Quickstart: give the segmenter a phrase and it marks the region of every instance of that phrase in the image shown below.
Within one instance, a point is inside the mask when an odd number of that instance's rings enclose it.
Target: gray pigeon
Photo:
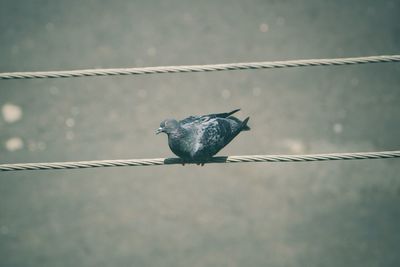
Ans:
[[[180,157],[186,162],[191,162],[202,163],[202,164],[217,153],[237,136],[242,131],[247,131],[251,129],[246,125],[250,117],[248,117],[243,121],[241,121],[232,115],[241,109],[237,109],[227,113],[212,114],[200,116],[191,116],[180,121],[173,119],[168,119],[161,122],[160,127],[157,129],[156,134],[163,132],[168,135],[168,144],[173,153]]]

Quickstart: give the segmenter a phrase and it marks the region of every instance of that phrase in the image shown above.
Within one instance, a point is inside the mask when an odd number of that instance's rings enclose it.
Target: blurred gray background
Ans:
[[[0,266],[400,266],[400,192],[399,161],[395,159],[342,162],[266,164],[262,163],[185,166],[137,167],[52,171],[35,171],[0,173]],[[284,154],[394,150],[400,148],[400,63],[388,63],[351,66],[133,76],[34,80],[0,80],[0,163],[166,157],[173,156],[167,145],[166,137],[153,135],[161,120],[242,108],[239,118],[250,116],[252,131],[241,134],[218,155]],[[400,1],[316,1],[255,1],[12,1],[0,0],[0,71],[30,71],[109,67],[121,67],[219,63],[397,54],[400,50]]]

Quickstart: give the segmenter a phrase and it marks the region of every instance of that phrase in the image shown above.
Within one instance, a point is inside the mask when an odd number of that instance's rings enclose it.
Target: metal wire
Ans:
[[[256,69],[273,68],[301,67],[310,66],[350,65],[355,64],[390,62],[400,62],[400,55],[382,55],[380,56],[354,57],[348,58],[320,59],[296,60],[281,61],[261,62],[238,63],[220,64],[198,65],[174,66],[146,67],[130,68],[96,69],[75,70],[65,71],[22,72],[16,72],[0,73],[0,79],[24,79],[47,78],[63,78],[74,77],[97,76],[124,75],[133,75],[148,74],[165,73],[198,72],[223,71],[234,70]]]
[[[136,166],[145,166],[166,165],[179,164],[222,163],[260,162],[298,162],[321,161],[346,160],[367,159],[377,159],[400,158],[400,151],[383,151],[381,152],[370,152],[348,153],[319,154],[299,155],[258,155],[218,157],[214,157],[205,162],[185,162],[179,158],[166,158],[144,159],[111,160],[91,161],[65,162],[33,163],[7,164],[0,164],[0,171],[42,170],[76,169],[86,168],[109,167]]]

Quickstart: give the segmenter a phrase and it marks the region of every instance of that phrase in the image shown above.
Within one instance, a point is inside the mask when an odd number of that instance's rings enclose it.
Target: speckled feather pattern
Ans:
[[[228,144],[243,130],[249,130],[247,125],[248,118],[242,122],[242,121],[231,115],[239,110],[234,110],[234,111],[227,113],[212,114],[200,116],[191,116],[182,120],[177,122],[176,126],[168,132],[168,144],[173,153],[182,158],[189,161],[200,161],[205,160],[213,156]]]

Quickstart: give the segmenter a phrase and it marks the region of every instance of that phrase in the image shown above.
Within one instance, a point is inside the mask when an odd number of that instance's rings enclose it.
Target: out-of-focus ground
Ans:
[[[14,172],[0,173],[0,266],[400,266],[400,208],[400,165],[398,159],[342,162],[268,164],[264,163],[187,166],[135,167],[79,170]],[[242,108],[239,118],[250,116],[252,131],[241,134],[218,155],[344,152],[394,150],[400,148],[400,63],[366,65],[138,76],[0,81],[0,163],[163,157],[171,156],[165,137],[153,135],[161,120]],[[0,72],[58,70],[100,67],[120,67],[196,64],[400,54],[400,3],[396,1],[177,1],[2,1],[0,5]]]

